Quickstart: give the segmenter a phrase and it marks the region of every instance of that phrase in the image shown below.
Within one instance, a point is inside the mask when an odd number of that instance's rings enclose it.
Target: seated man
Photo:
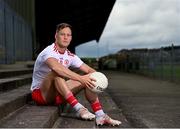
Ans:
[[[90,73],[95,72],[95,70],[86,64],[77,56],[71,53],[67,48],[71,42],[72,38],[71,26],[66,23],[62,23],[57,26],[55,37],[55,42],[50,45],[43,50],[38,56],[35,63],[33,74],[33,79],[31,87],[32,95],[32,99],[39,105],[48,105],[53,104],[58,105],[65,101],[70,104],[75,111],[76,111],[78,116],[83,119],[87,119],[91,120],[96,119],[96,124],[99,125],[107,124],[110,125],[118,125],[122,123],[120,121],[111,119],[107,114],[105,114],[99,101],[97,94],[90,90],[94,85],[91,81],[97,81],[92,78],[88,77]],[[74,95],[78,93],[78,92],[83,89],[87,99],[90,103],[95,115],[90,112],[78,101]],[[72,67],[78,68],[82,71],[86,73],[86,75],[80,75],[74,72],[69,69],[70,65]],[[70,79],[67,82],[66,79]]]

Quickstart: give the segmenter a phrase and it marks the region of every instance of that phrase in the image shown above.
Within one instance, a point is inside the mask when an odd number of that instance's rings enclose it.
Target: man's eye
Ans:
[[[60,33],[61,36],[65,36],[65,34],[64,33]]]
[[[61,36],[65,36],[65,35],[69,37],[72,35],[70,34],[60,33]]]

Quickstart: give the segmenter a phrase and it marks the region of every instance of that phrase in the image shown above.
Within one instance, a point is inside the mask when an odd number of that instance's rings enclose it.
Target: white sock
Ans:
[[[78,103],[72,107],[76,110],[74,111],[79,111],[79,109],[83,107],[83,105],[79,103]]]
[[[96,117],[99,117],[105,115],[104,111],[102,109],[95,112]]]

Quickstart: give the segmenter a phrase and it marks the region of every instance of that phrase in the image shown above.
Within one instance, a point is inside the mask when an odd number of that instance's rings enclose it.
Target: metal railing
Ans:
[[[118,52],[118,53],[101,58],[101,67],[106,68],[112,68],[117,69],[124,72],[129,72],[141,74],[148,76],[150,76],[155,78],[159,78],[164,80],[168,80],[180,83],[180,46],[175,46],[174,45],[167,47],[163,47],[155,49],[142,49],[122,50]],[[107,63],[112,61],[116,62],[116,67],[112,67],[112,63]]]

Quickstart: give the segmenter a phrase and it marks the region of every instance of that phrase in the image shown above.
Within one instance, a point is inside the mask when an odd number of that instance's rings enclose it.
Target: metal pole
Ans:
[[[161,71],[160,69],[161,73],[161,79],[163,79],[163,47],[161,47],[160,50],[160,63]]]
[[[175,80],[174,79],[174,45],[172,43],[171,50],[171,81]]]

